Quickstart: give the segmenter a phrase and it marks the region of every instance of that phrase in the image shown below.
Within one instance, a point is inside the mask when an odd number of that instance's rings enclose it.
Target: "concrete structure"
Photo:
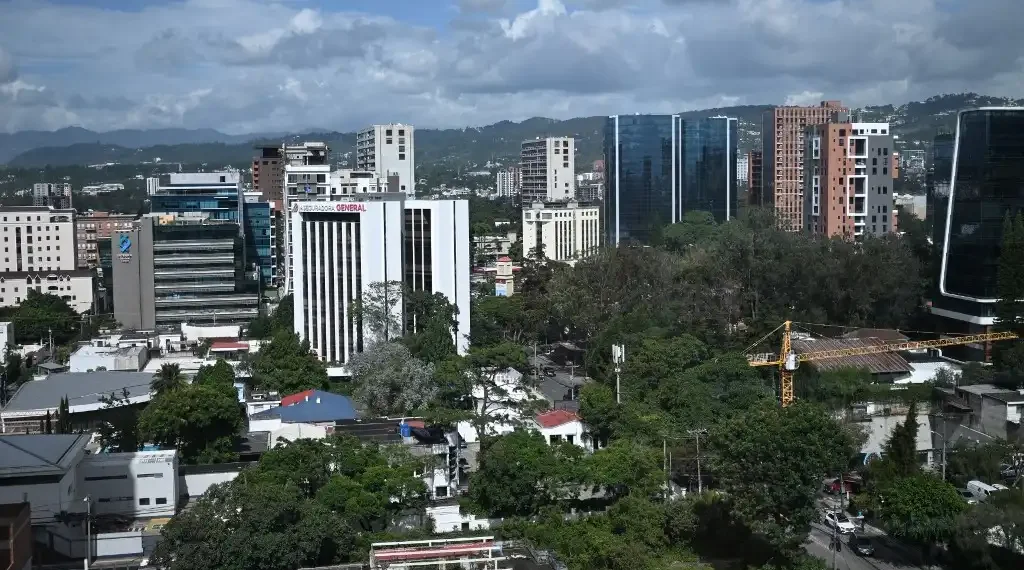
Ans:
[[[130,346],[122,347],[97,344],[82,345],[69,356],[69,372],[120,371],[128,371],[135,372],[143,370],[148,360],[148,348],[141,346]]]
[[[780,227],[788,231],[801,231],[804,227],[804,204],[805,174],[804,170],[805,134],[807,126],[829,123],[836,112],[850,112],[838,101],[824,101],[817,107],[799,107],[793,106],[777,107],[764,113],[762,117],[762,142],[763,174],[760,201],[765,205],[773,206]]]
[[[411,198],[415,196],[415,128],[411,125],[392,123],[391,124],[373,125],[358,132],[356,142],[356,169],[375,172],[380,177],[389,180],[389,190],[391,177],[397,177],[396,189]]]
[[[494,284],[495,288],[494,293],[495,296],[512,296],[515,292],[515,279],[514,274],[515,268],[510,258],[506,256],[498,259],[496,263],[496,269],[494,279]]]
[[[137,217],[130,214],[121,214],[90,210],[79,214],[74,218],[77,243],[77,268],[82,269],[91,269],[100,267],[100,244],[109,242],[110,236],[114,233],[131,229]]]
[[[42,379],[22,384],[0,414],[0,433],[38,433],[47,413],[55,414],[62,398],[68,399],[73,429],[95,429],[102,421],[104,404],[101,399],[115,393],[119,397],[124,389],[128,389],[128,401],[132,404],[146,403],[151,399],[150,384],[153,374],[143,372],[98,371],[89,373],[65,373],[51,374]]]
[[[580,202],[591,203],[595,203],[604,199],[604,182],[603,173],[599,172],[580,173],[576,177],[576,188],[575,199]]]
[[[397,191],[391,183],[398,179],[393,176],[389,179],[381,176],[375,172],[366,170],[340,169],[331,172],[329,179],[329,195],[303,196],[304,199],[332,200],[338,197],[351,196],[361,194]]]
[[[5,568],[11,570],[31,570],[34,541],[32,536],[30,506],[27,502],[13,502],[15,503],[0,504],[0,537],[4,537],[0,547],[0,568]]]
[[[299,202],[293,206],[289,223],[293,237],[294,268],[295,330],[324,361],[344,363],[362,348],[367,331],[361,328],[352,311],[352,305],[372,283],[400,281],[410,290],[444,294],[459,310],[458,331],[454,339],[460,353],[467,349],[470,320],[468,202],[455,200],[402,200],[400,194],[391,199],[329,202]]]
[[[576,445],[592,451],[592,442],[580,417],[574,412],[559,409],[555,409],[537,414],[534,419],[537,430],[542,434],[549,445],[555,445],[564,442]]]
[[[359,415],[353,403],[348,397],[319,390],[311,390],[303,394],[304,398],[293,403],[282,399],[282,405],[269,408],[254,414],[249,418],[249,431],[269,432],[273,433],[287,424],[307,424],[323,427],[333,427],[338,422],[357,419]]]
[[[0,504],[26,502],[30,504],[32,521],[53,521],[56,515],[62,511],[79,512],[80,497],[78,467],[84,455],[90,436],[86,434],[52,435],[0,435]]]
[[[284,278],[284,294],[291,291],[291,268],[293,257],[292,237],[288,217],[294,202],[305,200],[313,196],[330,196],[329,178],[331,174],[330,157],[330,149],[324,142],[305,142],[300,145],[285,146],[285,174],[283,196],[283,224],[279,229],[283,244],[280,249],[279,272]]]
[[[534,202],[561,201],[572,199],[575,195],[575,142],[573,137],[549,137],[522,142],[520,163],[521,175],[521,197],[523,205]]]
[[[749,180],[749,175],[750,169],[749,160],[750,158],[749,153],[738,155],[736,161],[736,175],[735,175],[737,183],[742,184],[747,184]]]
[[[989,384],[975,384],[977,385],[959,386],[955,388],[956,395],[970,406],[971,413],[965,424],[969,427],[994,438],[1012,441],[1019,441],[1024,434],[1021,429],[1022,413],[1024,409],[1024,389],[1010,390]]]
[[[595,253],[603,241],[600,225],[600,210],[598,206],[582,205],[574,201],[563,203],[533,203],[529,208],[523,207],[523,252],[528,256],[543,251],[544,257],[555,261],[571,263]]]
[[[94,514],[116,514],[140,518],[169,517],[175,514],[178,495],[178,456],[176,450],[161,451],[147,451],[131,453],[96,453],[84,456],[77,469],[80,480],[80,495],[92,498]]]
[[[29,291],[59,296],[73,309],[79,313],[85,313],[93,309],[95,297],[95,285],[92,272],[88,270],[54,270],[48,271],[14,272],[0,273],[0,307],[14,307],[20,305],[23,300],[27,298]]]
[[[108,194],[118,191],[124,191],[124,185],[120,183],[104,183],[100,184],[83,186],[81,189],[81,194],[93,196]]]
[[[894,208],[898,207],[905,213],[913,216],[919,219],[923,220],[927,219],[927,199],[926,195],[897,194],[893,195]]]
[[[2,358],[4,363],[6,363],[6,354],[7,348],[14,344],[15,344],[14,322],[4,321],[0,323],[0,348],[3,352]]]
[[[861,239],[867,236],[880,236],[895,232],[893,202],[894,174],[891,169],[893,140],[888,123],[851,123],[845,113],[836,112],[827,123],[809,126],[805,128],[803,159],[804,171],[801,177],[805,184],[804,199],[804,228],[809,232],[834,237]]]
[[[499,197],[508,198],[519,196],[522,182],[522,170],[516,166],[512,166],[498,171],[496,175],[496,192]]]
[[[748,171],[747,175],[748,189],[748,203],[755,206],[764,206],[763,199],[763,155],[761,150],[753,150],[748,153],[747,163]]]
[[[1020,192],[1020,182],[1024,177],[1024,142],[1019,133],[1024,132],[1024,108],[983,108],[961,111],[958,116],[956,133],[951,142],[948,136],[936,140],[933,176],[928,185],[934,208],[935,248],[938,254],[934,267],[931,313],[935,316],[935,328],[940,332],[954,334],[971,334],[990,331],[996,320],[995,305],[998,300],[998,269],[1006,214],[1024,211],[1024,192]],[[986,361],[992,356],[989,343],[947,349],[946,353],[958,359]]]
[[[33,185],[33,205],[37,207],[50,207],[56,209],[72,209],[72,189],[70,183],[37,183]]]
[[[159,177],[148,177],[145,179],[147,194],[149,196],[157,194],[160,186],[160,181]]]
[[[516,232],[509,232],[504,235],[489,235],[473,236],[472,240],[474,248],[475,256],[474,262],[478,264],[486,260],[494,259],[503,256],[509,255],[512,246],[518,239]]]
[[[269,201],[274,201],[280,204],[283,199],[284,181],[284,166],[285,160],[283,148],[279,146],[263,146],[255,148],[260,153],[252,159],[252,190],[259,193],[262,200]]]
[[[244,246],[236,222],[147,216],[131,232],[121,232],[112,236],[112,249],[116,252],[113,264],[113,278],[115,318],[123,327],[141,330],[175,330],[183,324],[240,324],[250,322],[257,314],[257,282],[243,270]]]

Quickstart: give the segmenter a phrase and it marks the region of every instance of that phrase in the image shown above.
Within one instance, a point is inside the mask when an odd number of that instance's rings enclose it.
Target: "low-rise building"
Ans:
[[[551,446],[562,442],[573,444],[588,449],[592,449],[591,444],[582,419],[575,412],[559,409],[554,409],[536,415],[534,419],[536,428]]]
[[[87,455],[81,460],[78,471],[81,482],[80,493],[91,500],[95,514],[117,514],[139,518],[168,517],[174,515],[178,497],[178,456],[176,450],[165,450],[128,453],[100,453]]]
[[[1024,408],[1024,389],[1010,390],[990,384],[977,384],[956,387],[955,394],[970,407],[971,412],[965,420],[966,426],[995,438],[1013,441],[1020,439],[1024,434],[1021,429],[1021,413]]]
[[[600,227],[600,207],[585,205],[575,201],[562,203],[546,203],[534,202],[531,207],[523,207],[523,252],[528,256],[538,256],[542,253],[544,258],[571,264],[597,252],[603,239]]]
[[[286,424],[300,423],[324,426],[334,426],[337,422],[358,419],[358,414],[352,402],[348,397],[318,390],[305,392],[300,402],[273,407],[254,414],[249,419],[249,431],[273,432]]]
[[[82,345],[69,356],[69,371],[73,373],[78,372],[111,371],[128,371],[137,372],[143,369],[148,360],[148,349],[143,346],[105,346],[97,344]]]

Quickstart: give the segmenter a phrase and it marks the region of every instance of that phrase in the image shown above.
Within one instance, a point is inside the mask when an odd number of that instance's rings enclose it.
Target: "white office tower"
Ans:
[[[290,213],[293,202],[311,199],[318,195],[326,195],[330,193],[329,180],[331,173],[331,166],[329,161],[330,149],[325,142],[310,142],[284,146],[285,163],[284,167],[283,210]],[[292,284],[292,262],[294,255],[290,224],[286,223],[283,233],[284,246],[283,250],[285,281],[285,293],[290,292]]]
[[[401,191],[411,198],[415,196],[415,163],[414,126],[399,124],[387,124],[385,125],[373,125],[357,133],[356,152],[356,169],[373,171],[383,178],[389,180],[389,191]]]
[[[503,170],[499,170],[496,175],[496,192],[499,197],[507,198],[519,195],[521,184],[521,171],[519,167],[512,166]]]
[[[541,139],[530,140],[522,142],[520,163],[522,203],[564,201],[575,198],[575,146],[573,137],[549,137]]]
[[[294,330],[323,361],[343,364],[373,340],[352,312],[352,306],[373,283],[399,281],[409,290],[444,294],[458,309],[458,331],[452,337],[460,354],[467,350],[470,319],[469,202],[460,200],[403,200],[398,194],[392,198],[378,194],[371,199],[296,202],[289,213],[294,245],[293,292],[294,296]],[[402,318],[407,330],[416,324]],[[396,310],[402,311],[404,305],[400,302]]]
[[[582,204],[574,201],[559,203],[534,203],[523,208],[523,252],[532,257],[538,249],[542,249],[545,258],[573,265],[577,261],[597,252],[603,239],[600,226],[600,207]]]

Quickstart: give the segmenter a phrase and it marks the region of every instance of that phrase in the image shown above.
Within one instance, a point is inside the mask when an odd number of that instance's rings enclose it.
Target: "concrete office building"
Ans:
[[[37,183],[33,185],[33,205],[39,207],[51,207],[55,209],[72,209],[72,193],[71,184],[67,183]]]
[[[743,186],[749,182],[749,153],[741,154],[736,158],[736,181]]]
[[[747,165],[748,171],[747,175],[748,189],[748,204],[755,206],[764,206],[763,199],[763,156],[760,150],[749,151],[747,158]]]
[[[804,227],[806,231],[831,237],[862,239],[867,236],[880,236],[896,231],[893,204],[894,173],[891,168],[893,139],[888,123],[854,123],[843,113],[839,113],[828,123],[805,128],[803,159],[805,171],[802,177],[805,182]]]
[[[470,318],[468,202],[456,200],[403,200],[401,194],[386,193],[375,200],[355,198],[347,201],[307,201],[294,204],[290,213],[294,244],[294,329],[322,360],[345,364],[372,339],[352,312],[352,305],[372,283],[400,281],[410,290],[444,294],[458,309],[458,331],[453,339],[460,353],[467,349]],[[416,324],[402,319],[408,327]],[[400,302],[395,311],[403,311]]]
[[[77,267],[81,269],[91,269],[100,267],[99,244],[109,241],[111,235],[116,232],[130,229],[138,216],[130,214],[121,214],[91,210],[86,212],[77,214],[75,218],[75,227],[77,242]]]
[[[571,137],[547,137],[523,142],[521,148],[520,166],[521,172],[521,199],[523,205],[538,202],[567,201],[575,197],[575,140]]]
[[[173,216],[145,216],[134,230],[112,235],[113,265],[114,313],[117,321],[126,329],[159,330],[177,330],[183,323],[209,325],[246,324],[257,315],[257,283],[243,267],[244,245],[235,222],[196,218],[177,218]]]
[[[508,198],[519,195],[522,181],[521,168],[513,166],[498,171],[496,175],[496,192],[499,197]]]
[[[0,209],[0,232],[3,236],[3,262],[0,266],[0,307],[18,306],[27,296],[30,290],[59,296],[78,312],[86,312],[92,309],[94,300],[94,284],[92,271],[78,269],[74,210],[60,210],[45,206],[26,206],[22,207],[8,207]]]
[[[776,218],[781,228],[788,231],[801,231],[804,227],[804,199],[805,179],[804,160],[806,127],[829,123],[837,111],[848,115],[849,111],[838,101],[824,101],[817,107],[799,107],[793,106],[777,107],[762,114],[762,151],[763,165],[760,203],[774,207]]]
[[[356,146],[356,170],[375,171],[380,178],[390,179],[397,176],[396,190],[404,193],[410,198],[415,196],[415,128],[411,125],[392,123],[381,125],[373,125],[358,132]]]
[[[952,148],[948,192],[944,210],[936,201],[934,225],[941,230],[940,240],[934,243],[940,253],[935,276],[937,291],[932,300],[931,312],[936,318],[936,327],[940,332],[953,334],[989,332],[996,322],[995,305],[998,300],[998,270],[1006,216],[1024,212],[1024,162],[1020,158],[1024,153],[1024,108],[989,107],[959,112]],[[954,358],[987,361],[991,356],[991,344],[979,344],[943,350]],[[944,186],[940,148],[936,147],[934,197],[940,197]]]
[[[293,248],[291,242],[291,233],[289,221],[293,202],[314,196],[330,194],[329,178],[331,173],[330,156],[330,149],[325,142],[308,141],[298,145],[289,145],[284,147],[285,157],[283,199],[283,212],[282,225],[278,227],[282,245],[279,254],[279,274],[283,274],[285,294],[291,291],[291,263],[293,256]]]
[[[551,260],[573,264],[578,260],[597,252],[603,240],[600,225],[600,207],[571,201],[566,203],[535,203],[523,209],[523,252],[529,256],[535,256],[542,248],[544,257]]]
[[[283,147],[278,146],[264,146],[255,148],[260,152],[252,160],[252,191],[259,193],[262,200],[276,202],[280,208],[283,199],[284,181],[284,170],[285,160]]]

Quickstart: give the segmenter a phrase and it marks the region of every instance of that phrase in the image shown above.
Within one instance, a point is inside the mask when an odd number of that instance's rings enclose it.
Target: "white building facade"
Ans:
[[[91,498],[95,514],[118,514],[144,518],[174,516],[178,496],[178,459],[176,450],[163,451],[150,451],[131,453],[104,453],[85,455],[78,467],[81,495]]]
[[[289,214],[293,241],[294,329],[321,359],[330,362],[345,363],[370,340],[353,313],[352,305],[372,283],[399,281],[409,290],[444,294],[458,309],[458,330],[453,340],[461,354],[467,349],[470,318],[468,202],[456,200],[403,200],[400,193],[389,199],[334,201],[308,201],[295,203]],[[403,311],[399,302],[395,311]]]
[[[381,125],[373,125],[358,132],[356,147],[356,169],[376,172],[381,177],[387,179],[397,177],[397,191],[403,192],[410,198],[415,196],[415,145],[414,138],[415,128],[411,125],[392,123]]]
[[[602,239],[600,224],[600,207],[580,204],[574,201],[563,203],[535,203],[523,209],[523,249],[525,254],[531,255],[542,246],[545,258],[571,264],[596,252],[600,246]]]
[[[520,166],[521,170],[521,193],[524,204],[539,201],[563,201],[571,199],[575,196],[575,143],[573,137],[549,137],[547,138],[524,141],[521,148]]]
[[[522,172],[519,167],[513,166],[503,170],[499,170],[496,175],[496,192],[499,197],[511,197],[519,195],[521,186],[522,176]]]

